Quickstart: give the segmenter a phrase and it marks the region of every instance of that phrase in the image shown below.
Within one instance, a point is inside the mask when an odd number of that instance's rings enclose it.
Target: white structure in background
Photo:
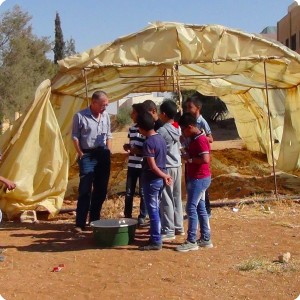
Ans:
[[[162,103],[164,99],[169,99],[172,97],[172,93],[168,92],[154,92],[150,93],[134,93],[130,94],[123,98],[115,102],[109,104],[108,108],[107,109],[108,113],[113,115],[117,114],[120,108],[125,107],[130,107],[133,105],[132,104],[145,102],[143,101],[147,100],[151,100],[155,102],[158,107],[161,103]]]

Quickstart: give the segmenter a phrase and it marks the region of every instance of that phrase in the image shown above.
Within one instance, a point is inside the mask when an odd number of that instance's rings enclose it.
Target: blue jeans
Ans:
[[[100,219],[100,214],[103,202],[106,198],[107,193],[107,189],[110,173],[110,151],[107,149],[102,149],[96,151],[92,153],[85,153],[82,157],[78,162],[79,166],[80,174],[79,190],[78,188],[79,195],[77,204],[76,215],[76,226],[83,228],[85,227],[88,213],[90,209],[89,221],[91,222]]]
[[[206,208],[205,203],[205,192],[209,186],[211,182],[211,177],[207,177],[202,179],[194,179],[188,178],[187,183],[187,189],[188,197],[186,206],[186,210],[188,218],[188,235],[187,240],[191,242],[195,242],[197,238],[197,227],[199,221],[200,227],[200,238],[206,240],[210,240],[210,230],[209,219]]]
[[[164,184],[162,178],[147,180],[146,176],[143,176],[142,180],[142,184],[144,192],[144,196],[145,202],[147,207],[150,220],[150,243],[158,245],[162,244],[161,236],[161,232],[160,209],[159,210],[160,203],[160,198],[161,194]]]
[[[139,185],[140,205],[140,212],[138,218],[146,218],[147,214],[147,210],[146,205],[144,199],[144,195],[141,180],[141,175],[142,169],[140,168],[136,168],[128,167],[126,185],[126,190],[125,203],[124,214],[126,218],[132,218],[133,200],[137,182],[138,179],[139,181]]]

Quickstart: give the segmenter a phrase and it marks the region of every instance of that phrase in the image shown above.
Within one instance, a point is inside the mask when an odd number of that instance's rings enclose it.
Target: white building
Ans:
[[[120,108],[123,107],[130,107],[133,105],[132,104],[145,102],[143,101],[147,100],[151,100],[155,102],[158,106],[162,103],[164,99],[170,98],[172,97],[172,93],[168,92],[154,92],[150,93],[132,93],[121,99],[112,103],[110,103],[107,109],[108,113],[113,114],[113,115],[117,114]]]

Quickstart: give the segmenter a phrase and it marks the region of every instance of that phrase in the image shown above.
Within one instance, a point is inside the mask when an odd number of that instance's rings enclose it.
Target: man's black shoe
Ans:
[[[162,249],[162,245],[160,244],[154,244],[150,243],[150,244],[143,246],[139,247],[139,250],[142,251],[160,250]]]

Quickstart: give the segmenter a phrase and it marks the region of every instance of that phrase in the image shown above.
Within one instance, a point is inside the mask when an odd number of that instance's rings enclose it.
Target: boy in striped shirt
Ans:
[[[125,205],[124,212],[125,218],[132,218],[133,203],[133,199],[136,187],[137,180],[139,180],[140,210],[138,218],[138,224],[140,225],[144,224],[147,213],[142,186],[140,178],[141,178],[143,156],[142,154],[143,144],[145,140],[145,137],[141,135],[138,128],[136,123],[137,117],[140,114],[144,111],[142,102],[137,104],[133,104],[132,107],[131,117],[134,123],[129,129],[128,135],[129,143],[123,145],[124,150],[129,153],[128,164],[127,178],[126,183],[126,188]]]

